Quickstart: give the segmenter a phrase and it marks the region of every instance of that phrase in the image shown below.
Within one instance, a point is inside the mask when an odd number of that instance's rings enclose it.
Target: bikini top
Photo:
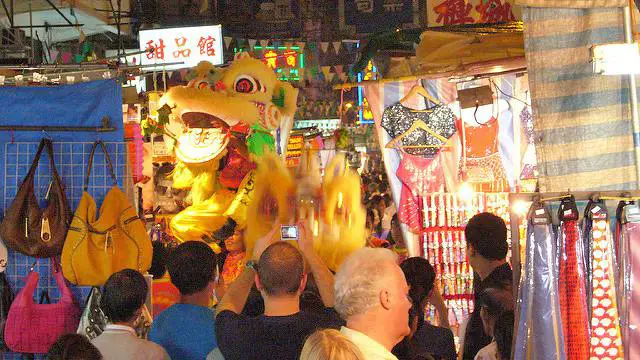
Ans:
[[[438,105],[432,108],[430,112],[418,112],[406,107],[399,102],[386,108],[383,114],[381,125],[387,132],[391,138],[395,138],[399,136],[409,129],[415,121],[421,120],[433,131],[444,138],[448,139],[456,132],[455,119],[455,115],[451,109],[445,105]],[[402,138],[402,146],[409,146],[434,145],[432,146],[444,145],[442,141],[426,131],[421,129],[418,129]],[[408,148],[404,151],[412,155],[433,156],[439,152],[441,148],[435,147],[430,148]]]

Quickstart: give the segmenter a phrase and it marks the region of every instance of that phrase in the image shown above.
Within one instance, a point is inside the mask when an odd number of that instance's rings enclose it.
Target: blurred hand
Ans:
[[[301,221],[296,224],[297,228],[298,226],[299,236],[298,241],[298,245],[302,253],[306,255],[313,251],[313,231],[309,228],[308,221]]]
[[[263,252],[272,244],[279,239],[280,231],[281,226],[279,222],[276,222],[273,227],[266,235],[256,241],[253,251],[253,260],[258,261]]]

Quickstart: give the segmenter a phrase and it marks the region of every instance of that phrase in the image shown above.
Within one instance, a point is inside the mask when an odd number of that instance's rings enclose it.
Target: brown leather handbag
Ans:
[[[0,227],[0,235],[4,240],[7,247],[29,256],[43,258],[56,256],[61,254],[71,216],[64,188],[56,169],[53,154],[53,146],[51,140],[45,138],[41,141],[30,169],[22,183],[13,202],[6,212]],[[46,196],[47,206],[41,210],[34,188],[34,180],[40,157],[45,148],[49,158],[52,181]]]

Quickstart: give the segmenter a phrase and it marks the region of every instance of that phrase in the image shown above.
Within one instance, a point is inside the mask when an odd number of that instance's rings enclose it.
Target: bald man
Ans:
[[[280,227],[276,226],[268,235],[258,241],[254,249],[253,259],[239,277],[229,288],[218,306],[216,322],[216,333],[219,349],[226,360],[243,359],[298,359],[306,338],[318,328],[334,328],[339,329],[343,322],[332,308],[334,300],[333,289],[333,275],[313,249],[311,233],[303,224],[299,224],[300,236],[298,243],[300,251],[289,242],[279,240]],[[305,288],[307,281],[306,267],[311,270],[326,310],[318,312],[307,312],[300,309],[300,297]],[[256,317],[249,317],[241,313],[254,282],[264,301],[265,309],[264,314]]]

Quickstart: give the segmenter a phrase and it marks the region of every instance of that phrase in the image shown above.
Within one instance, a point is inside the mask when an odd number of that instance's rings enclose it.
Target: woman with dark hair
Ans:
[[[409,286],[409,294],[412,304],[409,316],[409,325],[412,332],[406,338],[393,349],[393,353],[401,360],[433,359],[442,360],[455,360],[456,356],[453,333],[448,328],[448,312],[441,295],[434,284],[436,276],[435,271],[427,259],[419,257],[407,258],[400,266]],[[424,321],[424,310],[429,303],[435,305],[439,319],[439,327]]]
[[[509,331],[506,323],[509,319],[505,313],[509,312],[513,313],[515,303],[511,288],[505,285],[503,288],[487,288],[478,296],[476,306],[480,307],[480,313],[485,333],[492,337],[492,342],[488,345],[482,348],[475,356],[474,360],[496,360],[509,359],[511,350],[510,347],[510,339],[508,350],[504,343],[506,337],[512,337],[513,329],[513,315],[511,316],[510,334],[505,333]],[[500,340],[504,351],[510,353],[505,359],[501,355],[496,336],[496,325],[500,319],[501,323],[499,333]],[[504,314],[505,318],[501,318]]]

